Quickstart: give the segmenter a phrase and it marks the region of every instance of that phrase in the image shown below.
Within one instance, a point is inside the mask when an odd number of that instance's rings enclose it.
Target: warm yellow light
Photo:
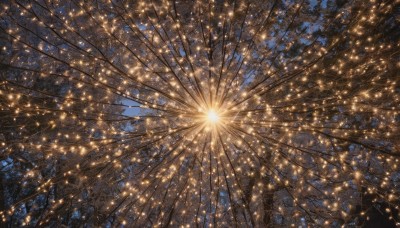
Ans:
[[[219,121],[219,117],[217,113],[213,110],[209,110],[208,113],[207,118],[208,116],[208,121],[212,123],[217,123]]]

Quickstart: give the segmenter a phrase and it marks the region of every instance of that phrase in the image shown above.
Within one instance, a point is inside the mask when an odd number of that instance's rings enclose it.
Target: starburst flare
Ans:
[[[258,1],[246,0],[218,1],[95,1],[25,1],[9,0],[0,6],[0,22],[2,51],[0,91],[1,125],[1,162],[12,168],[22,186],[31,189],[16,195],[0,213],[3,220],[14,225],[45,226],[67,225],[192,226],[309,226],[346,225],[366,215],[355,211],[356,205],[366,205],[364,194],[372,197],[369,203],[384,202],[392,219],[398,218],[399,192],[399,102],[399,46],[394,5],[400,1],[355,1],[346,3],[326,1]]]

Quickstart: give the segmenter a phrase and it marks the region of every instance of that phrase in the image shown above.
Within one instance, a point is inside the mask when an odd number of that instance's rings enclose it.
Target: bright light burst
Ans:
[[[215,111],[211,109],[211,110],[208,111],[207,116],[209,122],[214,123],[218,123],[220,117],[219,116]]]
[[[399,47],[394,5],[400,1],[360,1],[344,2],[235,0],[229,1],[105,1],[10,1],[0,5],[2,40],[0,98],[2,133],[1,149],[3,169],[16,173],[17,182],[28,191],[15,194],[1,215],[3,220],[18,225],[79,225],[178,226],[254,226],[336,226],[354,222],[357,216],[366,215],[356,210],[357,205],[366,205],[364,195],[372,197],[370,203],[385,202],[390,213],[395,212],[399,204],[399,98]]]

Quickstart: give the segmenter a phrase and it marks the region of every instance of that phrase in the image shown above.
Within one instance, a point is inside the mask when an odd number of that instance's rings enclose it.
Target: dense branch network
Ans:
[[[355,205],[364,202],[361,195],[373,195],[373,202],[384,201],[393,220],[399,201],[399,115],[399,61],[398,1],[351,1],[347,3],[324,1],[217,1],[56,1],[38,0],[34,1],[7,1],[1,5],[0,24],[2,43],[0,98],[1,116],[1,157],[5,171],[7,165],[23,164],[19,181],[28,191],[19,193],[1,213],[3,221],[19,218],[18,224],[48,225],[55,224],[120,224],[156,226],[175,225],[220,226],[263,226],[301,224],[336,225],[351,222],[358,213]]]

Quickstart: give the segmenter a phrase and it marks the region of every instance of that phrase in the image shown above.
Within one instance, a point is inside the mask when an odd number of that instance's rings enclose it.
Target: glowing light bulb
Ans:
[[[219,119],[219,118],[218,114],[213,110],[209,110],[208,113],[207,118],[208,116],[208,121],[212,123],[217,123]]]

